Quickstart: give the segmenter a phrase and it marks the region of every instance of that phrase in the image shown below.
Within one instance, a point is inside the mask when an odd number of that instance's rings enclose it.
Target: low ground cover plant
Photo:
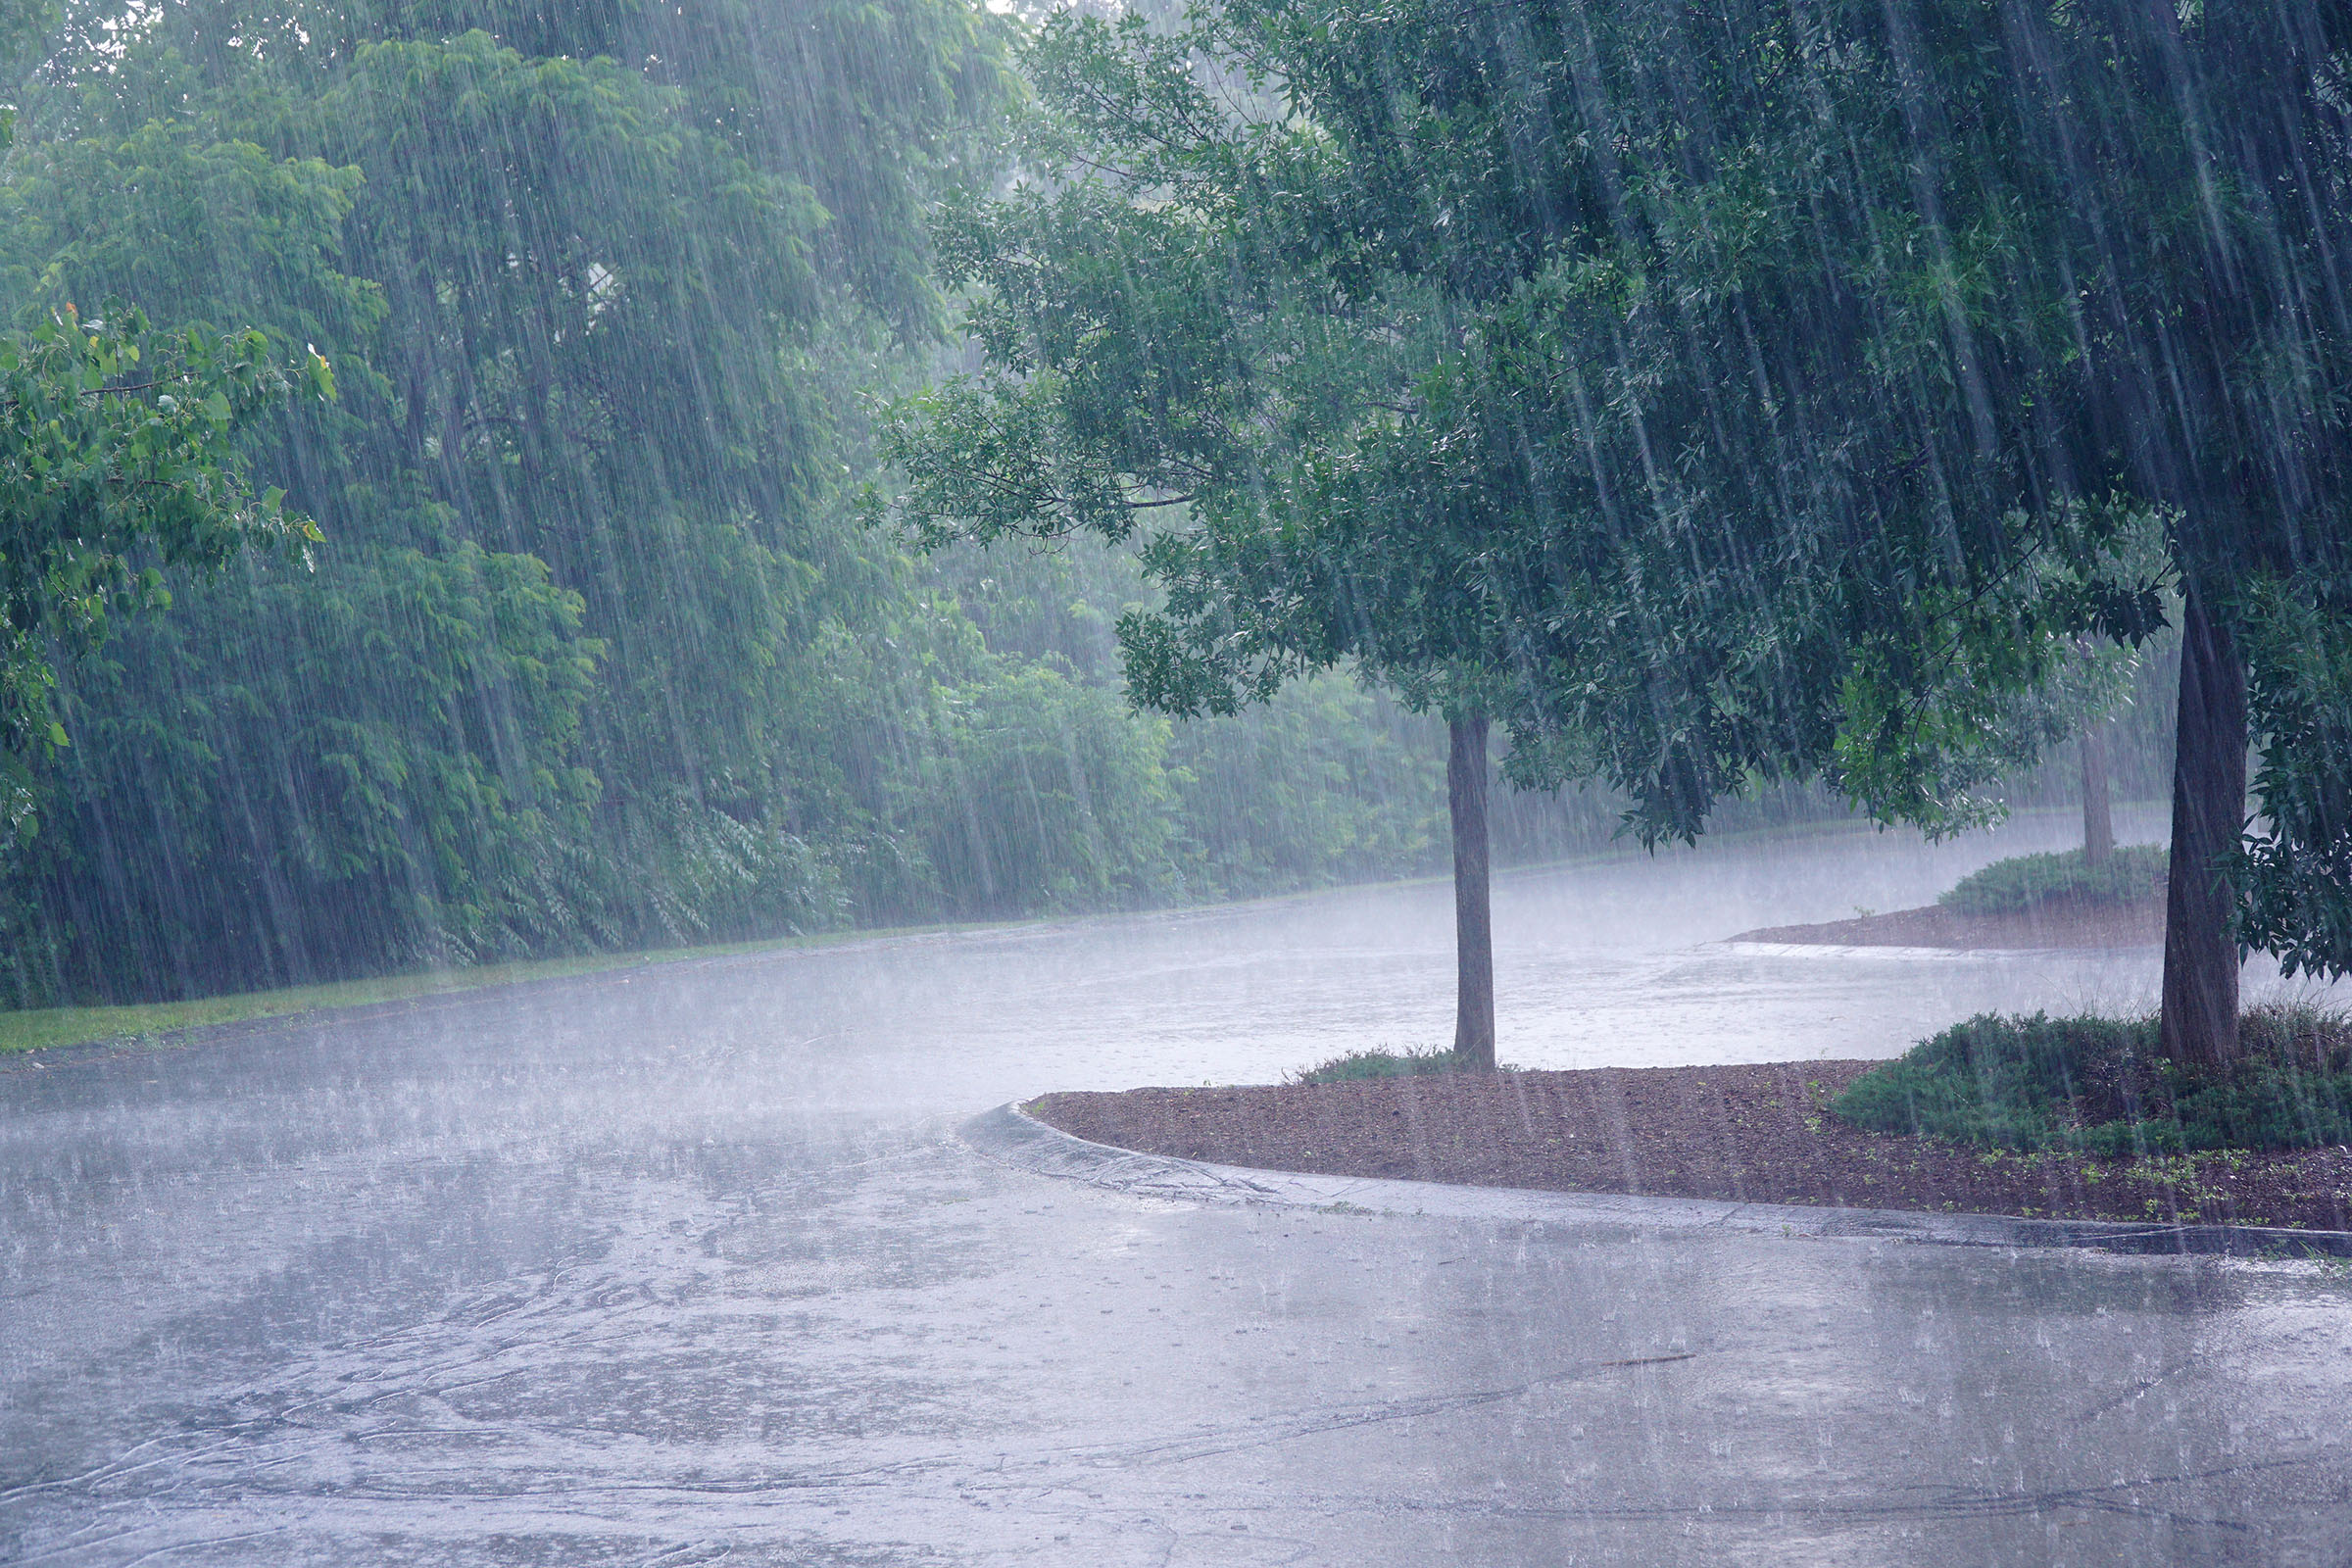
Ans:
[[[1478,1064],[1450,1049],[1436,1049],[1396,1051],[1379,1049],[1347,1054],[1288,1076],[1286,1081],[1296,1084],[1315,1084],[1395,1077],[1451,1073],[1477,1069]]]
[[[1858,1079],[1829,1103],[1833,1113],[1861,1130],[1921,1135],[1991,1149],[2031,1151],[2062,1149],[2102,1155],[2139,1155],[2220,1149],[2289,1150],[2352,1143],[2352,1014],[2307,1005],[2275,1004],[2249,1009],[2243,1020],[2244,1059],[2224,1074],[2201,1076],[2157,1055],[2158,1019],[1983,1014],[1952,1027]]]
[[[1938,897],[1939,904],[1966,914],[1995,914],[2020,911],[2047,900],[2061,899],[2099,904],[2127,904],[2157,896],[2163,889],[2170,856],[2164,845],[2144,845],[2116,848],[2097,866],[2089,863],[2082,850],[2026,855],[1997,861],[1965,878]]]

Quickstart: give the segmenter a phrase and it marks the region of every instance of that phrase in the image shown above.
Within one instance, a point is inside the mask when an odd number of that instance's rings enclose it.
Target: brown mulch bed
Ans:
[[[2212,1153],[2145,1159],[1998,1152],[1849,1128],[1826,1112],[1824,1102],[1875,1062],[1822,1061],[1725,1066],[1439,1075],[1324,1084],[1052,1094],[1026,1105],[1028,1112],[1076,1137],[1132,1150],[1255,1168],[1539,1189],[2167,1223],[2240,1223],[2352,1231],[2352,1150]]]
[[[1999,914],[1966,914],[1938,905],[1824,923],[1759,928],[1727,939],[1735,942],[1977,949],[2108,948],[2162,945],[2166,907],[2161,898],[2120,905],[2060,898],[2044,900],[2023,910]]]

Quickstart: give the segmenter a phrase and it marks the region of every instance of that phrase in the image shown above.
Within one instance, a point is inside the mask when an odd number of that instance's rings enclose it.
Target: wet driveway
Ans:
[[[685,963],[228,1034],[187,1049],[52,1057],[0,1069],[0,1557],[11,1563],[861,1564],[2340,1563],[2352,1555],[2352,1281],[2320,1267],[1175,1205],[997,1168],[954,1138],[970,1112],[1046,1088],[1259,1079],[1363,1043],[1433,1044],[1449,1023],[1448,889],[1411,886],[1201,912],[914,938]],[[1969,865],[2065,831],[2034,823],[1940,850],[1857,834],[1515,876],[1497,905],[1504,1058],[1538,1066],[1885,1054],[1977,1007],[2132,1003],[2153,987],[2151,956],[1767,955],[1716,945],[1741,927],[1916,904]]]

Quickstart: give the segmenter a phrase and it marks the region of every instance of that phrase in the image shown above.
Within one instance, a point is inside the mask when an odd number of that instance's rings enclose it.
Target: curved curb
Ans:
[[[1824,1238],[1889,1240],[2001,1249],[2081,1248],[2140,1254],[2212,1254],[2296,1258],[2352,1256],[2352,1232],[2207,1225],[2174,1226],[1766,1203],[1695,1199],[1558,1192],[1250,1169],[1140,1152],[1082,1140],[1033,1118],[1012,1102],[973,1118],[958,1130],[963,1141],[982,1156],[1010,1167],[1134,1196],[1184,1201],[1312,1207],[1330,1212],[1383,1213],[1628,1228],[1645,1231],[1718,1230]]]

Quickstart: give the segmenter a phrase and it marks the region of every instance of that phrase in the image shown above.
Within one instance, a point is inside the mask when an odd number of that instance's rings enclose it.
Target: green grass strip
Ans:
[[[930,926],[855,930],[692,948],[612,953],[422,971],[172,1002],[0,1011],[0,1054],[99,1043],[148,1041],[202,1027],[390,1002],[685,960],[965,929],[970,925]]]

